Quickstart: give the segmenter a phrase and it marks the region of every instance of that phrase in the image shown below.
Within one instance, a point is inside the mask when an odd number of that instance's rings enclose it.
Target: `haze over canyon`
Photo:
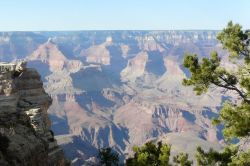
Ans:
[[[227,53],[216,40],[217,31],[195,31],[89,31],[55,32],[0,32],[0,61],[10,62],[24,60],[28,62],[28,66],[37,69],[41,75],[45,90],[54,99],[49,109],[49,113],[52,124],[52,129],[58,141],[68,158],[73,160],[73,165],[91,161],[97,154],[99,148],[106,147],[112,147],[125,158],[131,153],[131,148],[135,145],[140,145],[149,140],[161,140],[172,144],[174,152],[187,151],[192,157],[197,144],[206,149],[212,147],[219,150],[223,145],[222,127],[214,127],[211,123],[212,118],[217,117],[223,101],[229,98],[227,93],[217,88],[211,88],[207,94],[196,96],[191,87],[184,87],[181,81],[190,75],[182,64],[185,53],[195,53],[201,57],[208,57],[210,52],[214,50],[221,56],[223,65],[233,68],[226,58]]]

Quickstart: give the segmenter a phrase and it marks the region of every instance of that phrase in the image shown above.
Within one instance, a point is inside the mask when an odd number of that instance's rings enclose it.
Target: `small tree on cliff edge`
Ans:
[[[100,159],[100,164],[104,166],[118,166],[119,162],[119,154],[113,150],[111,150],[113,149],[109,147],[107,148],[103,148],[99,150],[98,158]]]
[[[135,146],[133,147],[134,155],[134,156],[126,160],[126,165],[129,166],[169,166],[169,162],[171,146],[167,144],[163,144],[160,142],[156,145],[152,142],[148,142],[141,146],[142,147]]]
[[[148,142],[143,145],[144,146],[139,147],[137,146],[133,147],[134,155],[134,156],[127,159],[126,162],[126,166],[171,166],[170,162],[171,145],[165,144],[161,142],[158,142],[157,145],[152,142]],[[190,166],[192,165],[192,161],[189,161],[188,158],[188,154],[184,153],[181,153],[176,156],[174,156],[174,166]]]
[[[250,135],[250,30],[243,31],[241,25],[229,22],[226,28],[218,34],[217,38],[221,43],[223,47],[229,51],[231,61],[232,59],[237,66],[237,71],[230,70],[221,66],[219,57],[217,52],[212,52],[210,58],[204,58],[200,61],[197,55],[193,54],[187,54],[184,60],[184,66],[189,69],[192,77],[183,80],[183,85],[188,86],[194,86],[194,90],[198,96],[200,95],[208,90],[211,85],[233,91],[237,93],[241,100],[241,102],[237,104],[229,101],[225,102],[223,107],[220,112],[218,118],[214,120],[214,125],[223,124],[224,128],[223,133],[229,144],[233,138],[238,138],[243,144],[247,141],[249,141]],[[231,145],[225,148],[223,152],[219,153],[212,150],[205,152],[200,148],[197,149],[197,161],[199,165],[240,165],[245,166],[250,165],[250,150],[247,151],[242,149],[242,144],[238,145]]]

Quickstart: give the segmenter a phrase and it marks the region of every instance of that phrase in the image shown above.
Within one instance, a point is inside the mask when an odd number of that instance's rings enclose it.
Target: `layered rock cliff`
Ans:
[[[41,82],[39,73],[35,70],[30,68],[26,68],[26,64],[23,62],[15,64],[0,63],[0,140],[0,165],[33,165],[31,166],[40,165],[38,166],[56,165],[60,166],[65,164],[64,155],[62,149],[57,144],[52,131],[50,129],[50,122],[48,118],[47,110],[53,101],[44,90],[42,80]]]

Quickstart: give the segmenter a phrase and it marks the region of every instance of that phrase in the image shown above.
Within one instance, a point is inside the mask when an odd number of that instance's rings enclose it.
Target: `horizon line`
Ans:
[[[223,30],[213,29],[158,29],[160,30],[156,29],[91,29],[93,30],[89,29],[83,29],[81,30],[0,30],[1,34],[3,32],[73,32],[90,31],[221,31]]]

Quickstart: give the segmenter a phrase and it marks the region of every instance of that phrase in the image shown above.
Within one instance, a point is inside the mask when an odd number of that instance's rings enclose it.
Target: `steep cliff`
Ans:
[[[15,64],[0,63],[0,140],[0,165],[40,165],[38,166],[56,165],[60,166],[65,164],[64,155],[62,149],[58,146],[56,141],[54,138],[53,133],[50,129],[50,122],[48,118],[47,110],[52,102],[51,98],[45,93],[39,73],[35,70],[30,68],[26,68],[26,64],[23,62]]]

